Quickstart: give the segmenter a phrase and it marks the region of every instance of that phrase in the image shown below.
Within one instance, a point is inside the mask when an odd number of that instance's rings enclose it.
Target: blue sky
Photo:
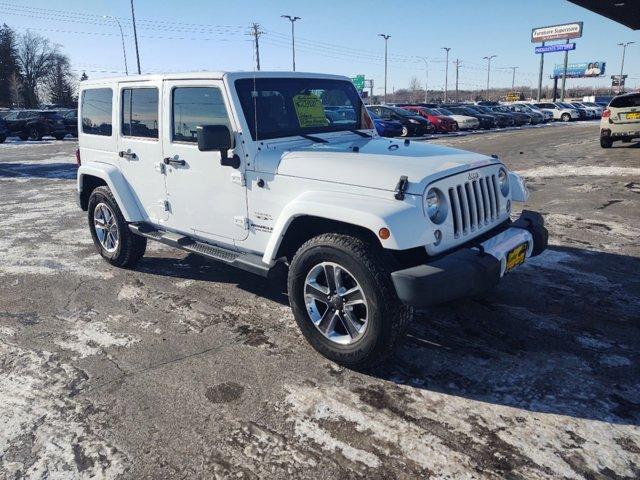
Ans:
[[[376,34],[389,33],[389,90],[406,87],[414,76],[424,85],[425,65],[418,57],[427,57],[429,61],[429,88],[443,88],[445,67],[443,46],[451,47],[450,60],[460,59],[460,88],[484,88],[486,81],[486,55],[497,55],[492,64],[491,85],[510,86],[512,72],[508,67],[517,66],[516,85],[536,86],[539,56],[534,54],[529,34],[534,27],[577,21],[584,21],[584,34],[569,57],[570,62],[602,60],[607,62],[607,77],[599,79],[568,80],[568,84],[599,86],[609,84],[609,75],[619,73],[621,56],[619,42],[636,41],[627,50],[624,72],[630,75],[629,87],[640,86],[640,34],[563,0],[451,0],[447,1],[387,0],[345,0],[301,1],[247,0],[223,1],[135,0],[143,72],[203,70],[252,70],[254,65],[253,46],[247,32],[251,22],[259,22],[266,33],[260,38],[262,70],[286,70],[291,69],[290,23],[280,18],[283,13],[303,17],[296,24],[296,70],[338,73],[351,76],[361,74],[374,79],[377,93],[382,90],[384,41]],[[61,45],[78,72],[85,70],[92,77],[124,73],[119,31],[113,21],[101,17],[112,14],[121,20],[124,30],[130,72],[136,67],[130,18],[129,0],[63,0],[53,3],[46,0],[0,0],[0,20],[23,32],[29,28]],[[554,63],[561,63],[564,55],[557,53],[545,55],[545,85],[551,85],[548,77]],[[451,62],[449,69],[449,86],[453,86],[454,70]]]

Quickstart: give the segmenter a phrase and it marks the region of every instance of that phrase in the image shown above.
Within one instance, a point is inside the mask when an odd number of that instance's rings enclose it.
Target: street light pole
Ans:
[[[448,62],[449,52],[451,48],[449,47],[442,47],[446,52],[446,56],[445,77],[445,83],[444,100],[445,104],[448,100]]]
[[[296,68],[295,65],[295,36],[294,25],[295,21],[299,20],[302,18],[301,17],[286,15],[281,15],[281,19],[282,18],[288,19],[291,23],[292,41],[292,68],[295,73]]]
[[[115,21],[117,24],[119,28],[121,35],[122,46],[124,59],[125,71],[126,75],[128,75],[128,69],[126,51],[125,46],[125,42],[122,27],[118,19],[114,16],[108,15],[104,15],[103,18],[107,19],[111,19]]]
[[[515,77],[517,66],[513,66],[515,67],[511,67],[512,71],[513,71],[512,82],[512,92],[514,91],[515,87]]]
[[[490,76],[490,70],[491,60],[496,57],[498,56],[496,55],[493,55],[489,56],[482,57],[488,61],[487,80],[487,88],[486,86],[487,99],[489,96]]]
[[[625,43],[619,43],[618,46],[622,46],[624,48],[623,49],[620,74],[619,81],[619,93],[624,93],[623,78],[623,73],[625,57],[626,49],[627,46],[636,43],[634,42],[627,42]]]
[[[130,1],[131,6],[132,18],[134,37],[136,53],[137,64],[137,68],[138,74],[141,74],[140,62],[139,51],[137,36],[137,32],[135,18],[135,14],[133,0]]]
[[[391,36],[386,34],[378,34],[378,36],[383,37],[385,41],[384,72],[384,104],[388,103],[387,102],[387,84],[388,64],[387,60],[388,48],[388,39],[392,37]]]

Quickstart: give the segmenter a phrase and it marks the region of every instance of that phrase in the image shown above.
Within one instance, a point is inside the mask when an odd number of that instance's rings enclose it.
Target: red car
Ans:
[[[403,109],[416,113],[431,122],[436,128],[436,132],[443,133],[454,132],[458,130],[458,125],[455,120],[447,116],[442,115],[430,108],[418,106],[402,106]]]

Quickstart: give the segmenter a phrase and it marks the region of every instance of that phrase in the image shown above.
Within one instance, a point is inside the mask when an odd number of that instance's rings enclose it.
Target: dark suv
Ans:
[[[0,112],[0,143],[3,143],[9,135],[9,132],[6,126],[6,123],[3,118],[2,112]]]
[[[42,140],[42,137],[49,135],[54,137],[58,140],[62,140],[66,136],[67,132],[62,117],[55,111],[23,110],[17,110],[11,112],[4,118],[9,132],[8,136],[17,136],[22,140]]]
[[[71,109],[67,110],[58,110],[58,113],[62,116],[65,127],[67,132],[74,137],[78,137],[78,113],[77,109]]]

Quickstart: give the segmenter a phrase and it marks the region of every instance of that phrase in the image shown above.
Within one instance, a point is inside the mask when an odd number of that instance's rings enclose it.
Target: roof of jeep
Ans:
[[[119,83],[138,82],[168,80],[215,80],[226,79],[230,81],[246,78],[307,78],[311,77],[316,78],[347,80],[350,78],[344,76],[328,74],[308,72],[261,71],[257,72],[251,71],[238,71],[234,72],[216,71],[201,71],[199,72],[189,72],[156,74],[134,75],[115,77],[91,78],[81,82],[81,87]]]

